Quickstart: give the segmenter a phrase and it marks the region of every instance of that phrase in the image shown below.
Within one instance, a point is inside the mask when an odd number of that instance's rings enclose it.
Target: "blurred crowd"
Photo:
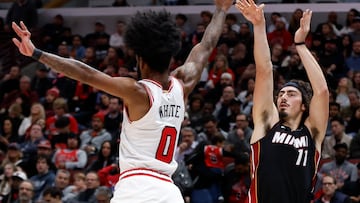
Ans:
[[[119,176],[118,149],[124,107],[120,99],[68,78],[18,53],[11,41],[13,34],[10,23],[23,20],[32,33],[32,39],[38,48],[61,56],[81,61],[113,77],[128,77],[139,79],[134,52],[125,46],[123,36],[127,22],[120,20],[114,25],[105,25],[102,21],[93,22],[94,30],[86,35],[72,34],[72,27],[66,27],[64,18],[60,13],[42,27],[37,26],[37,12],[30,12],[37,7],[29,6],[25,8],[20,4],[11,9],[5,20],[0,18],[0,64],[0,202],[50,202],[109,202]],[[220,39],[202,75],[201,80],[188,100],[187,110],[175,156],[179,166],[173,177],[183,194],[186,202],[198,203],[203,202],[213,203],[218,202],[241,203],[245,201],[250,182],[249,166],[250,140],[253,129],[252,114],[255,67],[253,53],[253,32],[249,22],[239,22],[235,15],[228,14]],[[313,25],[315,31],[308,36],[306,43],[322,68],[330,90],[328,129],[324,143],[317,181],[314,193],[314,202],[325,202],[334,197],[344,200],[339,202],[360,202],[360,99],[360,15],[357,9],[347,11],[346,22],[337,22],[337,12],[328,12],[328,18],[318,25]],[[308,80],[293,43],[293,35],[299,26],[302,10],[297,8],[289,19],[276,12],[272,12],[267,29],[274,75],[275,91],[290,79]],[[193,27],[188,25],[186,15],[180,13],[174,16],[174,21],[181,32],[182,48],[169,65],[172,70],[183,64],[192,47],[199,43],[212,16],[211,12],[203,10],[199,15],[201,20]],[[116,33],[107,33],[106,26],[116,26]],[[24,71],[25,66],[32,66],[31,70]]]

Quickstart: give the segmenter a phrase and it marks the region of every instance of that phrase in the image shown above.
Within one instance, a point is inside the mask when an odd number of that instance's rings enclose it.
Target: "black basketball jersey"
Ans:
[[[248,203],[309,203],[312,198],[312,192],[315,180],[320,153],[316,150],[314,142],[307,127],[303,125],[297,130],[293,131],[280,123],[276,123],[267,133],[267,135],[251,146],[252,150],[251,162],[252,182],[248,196]]]

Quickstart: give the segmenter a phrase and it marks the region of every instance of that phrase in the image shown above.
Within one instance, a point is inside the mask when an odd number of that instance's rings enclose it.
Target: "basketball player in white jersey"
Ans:
[[[21,53],[31,57],[59,72],[69,77],[123,99],[125,109],[119,156],[120,160],[120,178],[115,188],[114,195],[112,202],[131,203],[150,202],[163,203],[172,203],[183,202],[180,192],[172,182],[171,177],[177,166],[174,157],[174,152],[177,142],[185,110],[185,101],[197,83],[210,55],[215,47],[222,31],[227,10],[231,7],[233,0],[215,0],[216,9],[211,22],[208,26],[200,43],[193,48],[185,63],[170,74],[169,68],[170,60],[180,48],[180,34],[175,25],[170,14],[164,11],[158,12],[150,11],[136,14],[127,27],[125,38],[126,46],[134,50],[142,80],[138,81],[125,77],[111,77],[81,62],[72,59],[64,58],[36,49],[30,39],[30,33],[22,21],[19,26],[13,22],[12,27],[20,39],[13,38],[13,41]]]

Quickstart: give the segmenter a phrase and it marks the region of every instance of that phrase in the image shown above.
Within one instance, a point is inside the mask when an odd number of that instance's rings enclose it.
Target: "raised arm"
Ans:
[[[222,32],[227,10],[232,6],[233,0],[215,0],[216,8],[211,21],[207,27],[201,42],[196,45],[191,51],[188,57],[183,66],[179,67],[170,74],[183,81],[184,85],[184,92],[186,97],[190,94],[200,79],[201,74],[207,62],[210,55],[215,47]]]
[[[264,4],[257,6],[253,0],[238,0],[236,6],[236,7],[244,16],[248,20],[254,25],[254,55],[256,67],[255,86],[253,97],[253,116],[255,127],[253,135],[251,139],[251,143],[254,143],[265,135],[265,131],[278,120],[278,113],[273,101],[273,78],[272,65],[270,55],[270,51],[266,34],[266,24],[263,10]]]
[[[324,138],[327,125],[329,106],[329,94],[326,81],[323,73],[319,65],[316,60],[306,46],[304,42],[307,35],[310,30],[312,11],[308,10],[303,12],[303,15],[300,21],[300,27],[296,32],[294,38],[294,42],[297,44],[296,47],[298,53],[304,66],[313,90],[313,96],[310,103],[309,110],[309,116],[305,122],[305,125],[308,126],[311,131],[312,135],[316,141],[317,147],[321,147],[321,144]]]
[[[130,99],[130,97],[135,97],[140,96],[136,93],[146,96],[146,93],[142,94],[143,89],[134,79],[128,78],[114,78],[89,66],[82,62],[73,59],[65,58],[49,53],[41,51],[35,48],[34,44],[31,42],[30,38],[31,34],[23,22],[20,22],[20,27],[15,23],[13,21],[12,26],[19,38],[19,39],[13,37],[13,41],[23,55],[35,58],[40,62],[50,67],[56,71],[62,73],[66,76],[73,79],[77,80],[113,95],[123,98],[125,101]]]

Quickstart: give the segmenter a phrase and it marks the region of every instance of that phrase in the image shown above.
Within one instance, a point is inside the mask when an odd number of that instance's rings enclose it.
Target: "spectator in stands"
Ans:
[[[267,25],[267,33],[273,32],[275,30],[275,26],[277,18],[283,17],[282,16],[279,12],[272,12],[270,15],[270,23],[271,24]],[[288,27],[288,25],[285,26]]]
[[[360,125],[359,127],[360,119],[360,106],[358,106],[354,111],[352,116],[347,124],[346,129],[346,133],[350,134],[354,136],[355,135],[356,137],[356,134],[360,134]]]
[[[330,102],[329,103],[329,114],[327,127],[326,136],[332,135],[330,134],[332,133],[331,126],[331,119],[335,117],[341,117],[340,106],[340,104],[339,104],[334,101]],[[333,91],[335,95],[337,94]],[[335,101],[335,98],[334,99]]]
[[[2,78],[0,82],[0,99],[2,100],[4,97],[5,96],[15,90],[19,89],[19,86],[21,75],[22,77],[20,67],[16,65],[12,66],[11,65],[9,72],[5,74]]]
[[[299,8],[295,9],[292,14],[290,19],[289,24],[288,30],[291,34],[293,36],[300,26],[300,20],[303,14],[303,10]]]
[[[353,89],[349,90],[347,95],[349,100],[349,106],[346,108],[342,109],[342,113],[341,111],[343,117],[347,122],[346,130],[347,134],[349,132],[348,129],[350,119],[354,116],[356,111],[360,105],[360,91],[357,90],[357,89],[351,88]],[[353,126],[351,127],[356,127],[351,131],[356,133],[358,132],[357,127]],[[360,129],[360,126],[359,127]]]
[[[70,182],[71,175],[69,171],[65,169],[58,169],[56,173],[55,180],[55,181],[52,187],[53,187],[61,191],[62,192],[69,186]],[[45,192],[43,192],[43,196],[45,196]]]
[[[48,89],[46,93],[45,97],[41,102],[44,107],[45,111],[46,118],[49,118],[55,115],[55,114],[53,106],[53,102],[58,98],[60,93],[58,88],[54,87],[53,87],[49,89]]]
[[[92,33],[88,33],[85,37],[84,41],[84,45],[87,47],[95,47],[96,59],[98,60],[102,60],[104,59],[106,54],[109,47],[109,42],[110,36],[106,31],[106,27],[104,23],[100,20],[97,20],[94,25],[94,30]]]
[[[337,186],[337,182],[336,178],[330,175],[327,175],[323,177],[322,182],[322,186],[323,194],[319,199],[315,200],[315,203],[351,203],[350,198],[346,195],[339,191],[337,191],[338,187]]]
[[[61,14],[57,14],[52,18],[52,22],[45,24],[41,29],[41,38],[42,47],[46,50],[52,52],[56,52],[58,45],[62,42],[61,40],[61,36],[64,31],[66,27],[64,25],[64,19],[62,15]]]
[[[81,35],[77,34],[73,35],[72,38],[71,42],[72,42],[68,47],[70,55],[70,57],[75,59],[80,60],[83,58],[84,58],[86,49],[85,50],[85,46],[83,46],[83,39]]]
[[[7,163],[11,163],[15,165],[16,166],[21,166],[21,165],[23,161],[23,153],[22,153],[20,145],[17,143],[14,142],[9,144],[7,150],[8,150],[6,155],[3,161],[2,167]]]
[[[112,195],[112,191],[107,187],[105,186],[101,186],[97,188],[95,192],[95,195],[97,202],[106,203],[110,203],[110,198],[111,200],[113,193]]]
[[[94,68],[98,68],[99,62],[96,58],[95,48],[93,47],[87,47],[85,51],[85,56],[80,60]]]
[[[336,97],[336,102],[340,104],[340,107],[341,111],[350,106],[350,102],[348,96],[349,91],[353,88],[351,80],[347,77],[343,77],[339,79],[338,85],[336,91],[337,96]]]
[[[80,136],[81,142],[80,148],[86,151],[88,155],[95,155],[101,148],[101,144],[105,141],[113,140],[112,139],[111,134],[108,132],[103,128],[104,124],[104,114],[100,112],[98,112],[92,116],[91,127],[90,129],[82,132]]]
[[[341,36],[341,47],[340,49],[342,50],[344,58],[346,59],[352,55],[353,47],[353,41],[350,36],[349,34],[345,34]]]
[[[232,203],[244,203],[247,196],[248,190],[250,186],[250,161],[248,153],[242,153],[234,157],[235,158],[234,162],[226,166],[224,172],[223,185],[222,189],[224,197],[225,202]]]
[[[126,22],[121,20],[118,20],[116,24],[116,32],[110,35],[109,44],[110,46],[114,48],[118,51],[123,51],[125,50],[124,37],[124,32],[126,28]]]
[[[55,187],[47,187],[43,192],[42,196],[42,200],[43,202],[58,203],[62,203],[62,197],[63,195],[61,190]]]
[[[10,192],[5,196],[3,197],[2,202],[8,203],[13,202],[15,202],[19,197],[19,186],[23,181],[27,181],[27,183],[27,184],[24,185],[28,185],[30,186],[29,189],[32,185],[32,191],[30,188],[30,192],[33,192],[33,186],[31,182],[32,181],[28,181],[27,180],[27,175],[22,171],[15,171],[12,175],[12,179]]]
[[[34,183],[34,200],[38,200],[41,196],[41,195],[45,188],[49,187],[54,183],[55,179],[55,174],[50,170],[51,160],[46,156],[40,155],[37,157],[36,164],[37,172],[38,173],[31,177],[30,176],[30,180]]]
[[[227,133],[234,128],[236,121],[236,116],[241,112],[247,113],[249,112],[245,109],[247,108],[251,109],[252,107],[252,101],[243,104],[236,98],[235,98],[231,100],[229,104],[229,112],[230,112],[225,118],[220,120],[218,124],[218,127]]]
[[[335,157],[331,162],[325,163],[322,166],[319,171],[320,177],[323,175],[329,175],[333,176],[336,180],[336,185],[338,189],[342,188],[346,182],[351,181],[356,181],[358,178],[357,169],[355,165],[350,162],[346,160],[348,153],[348,145],[344,143],[338,143],[333,147],[335,151]]]
[[[280,43],[282,46],[284,48],[282,49],[287,51],[289,48],[293,43],[293,38],[291,34],[287,29],[286,24],[287,26],[287,22],[285,18],[283,17],[280,17],[276,18],[275,26],[275,30],[271,32],[268,33],[268,39],[270,47],[274,44],[276,43]]]
[[[12,176],[15,171],[17,171],[16,165],[10,162],[6,163],[3,169],[4,170],[3,174],[0,175],[0,200],[1,202],[3,198],[10,193],[11,188]]]
[[[99,178],[96,172],[88,172],[86,175],[86,180],[85,178],[87,188],[72,199],[68,201],[70,202],[68,203],[76,203],[81,202],[79,203],[86,202],[96,202],[96,198],[95,193],[96,189],[100,186]]]
[[[249,127],[249,116],[243,113],[240,113],[236,115],[236,123],[235,128],[230,131],[227,138],[226,137],[225,145],[229,145],[234,151],[234,153],[245,153],[243,152],[249,153],[250,151],[250,138],[253,132],[253,129]]]
[[[323,42],[324,46],[322,53],[319,54],[319,63],[322,68],[324,68],[327,73],[332,75],[336,78],[338,79],[346,74],[347,70],[345,69],[344,68],[344,59],[343,54],[339,51],[338,46],[338,41],[335,39],[328,39]]]
[[[5,96],[4,97],[1,103],[1,108],[5,108],[5,109],[9,108],[11,104],[15,103],[15,102],[20,104],[22,109],[22,112],[24,116],[28,116],[30,113],[30,108],[32,104],[39,101],[37,93],[31,89],[31,79],[27,76],[23,75],[20,79],[19,84],[19,89],[13,91]]]
[[[180,134],[181,140],[177,147],[177,148],[175,152],[175,159],[177,162],[184,161],[184,157],[192,153],[196,147],[198,143],[195,139],[196,137],[196,132],[193,128],[189,127],[183,127],[181,130]]]
[[[20,165],[20,166],[26,173],[29,177],[30,177],[34,176],[37,172],[36,161],[38,156],[44,156],[49,158],[50,159],[52,158],[53,152],[51,145],[51,143],[47,140],[41,140],[37,145],[36,155],[31,155],[31,156],[24,160],[23,161]],[[54,171],[55,172],[56,171],[56,167],[51,162],[50,166],[50,170]]]
[[[235,77],[235,75],[233,71],[229,68],[228,61],[227,57],[225,55],[219,54],[221,55],[217,55],[215,59],[214,65],[210,70],[209,72],[208,83],[205,85],[211,89],[215,87],[220,81],[221,77],[223,73],[230,73],[231,75],[232,80],[234,81]]]
[[[68,106],[67,101],[63,98],[57,98],[53,103],[53,107],[55,114],[54,116],[47,118],[46,123],[46,132],[47,136],[51,139],[52,136],[58,133],[56,128],[55,125],[56,120],[61,117],[64,116],[68,117],[70,121],[70,131],[75,134],[78,134],[78,125],[77,121],[72,115],[68,113]]]
[[[347,145],[347,148],[349,148],[352,137],[346,134],[345,131],[345,125],[344,120],[340,117],[333,117],[330,122],[331,128],[331,132],[332,132],[330,136],[326,136],[325,139],[323,143],[322,154],[322,158],[326,159],[327,158],[333,158],[336,154],[334,150],[333,151],[334,147],[335,146],[339,143],[343,143]]]
[[[71,185],[64,190],[63,191],[63,196],[62,200],[65,202],[68,202],[68,200],[72,199],[78,195],[81,192],[86,190],[85,175],[83,172],[76,172],[73,176],[74,181],[73,185]]]
[[[228,86],[234,87],[234,75],[230,74],[232,73],[225,72],[221,74],[219,82],[212,88],[208,90],[207,91],[205,95],[211,102],[215,103],[219,101],[223,93],[224,88]]]
[[[30,115],[22,120],[22,122],[19,127],[18,134],[21,138],[23,140],[25,140],[29,135],[30,130],[32,125],[39,122],[41,119],[41,122],[45,121],[46,117],[45,112],[45,110],[42,104],[38,103],[33,103],[30,110]]]
[[[29,137],[25,142],[21,144],[21,148],[24,156],[24,161],[26,161],[31,157],[36,155],[37,151],[37,146],[40,141],[45,139],[42,130],[42,126],[36,123],[31,126],[30,131]]]
[[[213,113],[214,117],[220,122],[224,119],[231,114],[230,109],[230,104],[235,98],[235,91],[233,87],[232,86],[228,86],[223,89],[222,95],[219,101],[216,103],[214,112]],[[218,127],[220,127],[219,125]]]
[[[29,180],[25,180],[20,183],[19,187],[18,200],[14,202],[17,203],[33,203],[33,199],[35,198],[35,192],[36,188],[35,184],[37,184]]]
[[[200,42],[201,41],[205,31],[206,27],[206,25],[200,22],[200,23],[197,24],[196,27],[195,31],[191,34],[190,38],[192,46],[194,46]]]
[[[85,151],[81,149],[79,149],[79,137],[74,134],[70,133],[68,134],[67,135],[67,147],[65,148],[58,148],[53,156],[52,161],[55,165],[57,169],[66,169],[70,170],[79,169],[84,169],[84,168],[87,163],[87,156]]]
[[[119,98],[115,97],[111,97],[110,99],[109,106],[109,112],[105,115],[104,122],[104,127],[112,136],[113,138],[113,140],[116,135],[116,134],[119,130],[119,126],[120,126],[123,120],[123,114],[122,110],[123,106],[122,102]]]
[[[14,130],[13,125],[14,125],[12,119],[8,117],[6,117],[2,122],[0,133],[0,143],[6,146],[10,143],[14,142],[18,142],[20,141],[19,138],[18,133]]]
[[[229,67],[233,70],[235,71],[236,76],[240,76],[239,77],[234,79],[235,83],[236,84],[237,84],[242,80],[248,78],[249,76],[250,75],[246,74],[246,70],[249,65],[253,60],[252,55],[251,51],[244,42],[240,41],[241,42],[236,43],[233,48],[231,53],[230,54]],[[253,76],[255,75],[251,76],[249,77],[255,77]]]
[[[223,176],[224,165],[223,156],[229,156],[229,154],[223,147],[225,139],[222,135],[216,135],[211,138],[211,141],[204,141],[200,142],[191,154],[185,158],[186,165],[191,165],[190,169],[189,171],[193,180],[198,179],[195,181],[193,189],[191,193],[191,203],[213,202],[217,202],[223,198],[221,194],[221,189],[220,187]]]
[[[354,41],[352,45],[352,49],[351,56],[347,57],[345,60],[346,65],[349,70],[349,71],[353,72],[356,71],[360,71],[360,40],[356,41]]]
[[[114,145],[113,145],[111,141],[104,141],[101,145],[101,147],[96,156],[95,161],[91,161],[93,162],[86,168],[86,171],[98,171],[105,167],[106,167],[112,164],[119,164],[116,162],[118,162],[116,158]]]
[[[342,35],[344,34],[348,34],[353,31],[352,27],[352,23],[355,17],[360,15],[358,14],[360,14],[358,10],[354,8],[352,8],[347,12],[346,16],[346,20],[345,25],[340,31],[341,36]]]
[[[48,78],[48,73],[50,69],[48,68],[44,65],[40,63],[38,63],[38,66],[36,70],[35,75],[31,80],[31,89],[35,91],[37,94],[39,98],[39,100],[41,103],[44,99],[48,90],[52,87],[52,80],[49,76]]]
[[[179,14],[176,14],[175,19],[176,26],[180,29],[182,41],[186,43],[190,40],[188,38],[191,33],[191,29],[187,22],[188,20],[187,16],[181,13],[177,13]]]
[[[95,109],[98,112],[100,112],[105,115],[109,112],[109,108],[110,100],[111,96],[105,92],[99,91],[97,92],[96,93],[96,97],[97,97]]]
[[[327,21],[322,23],[319,23],[316,28],[316,33],[320,33],[322,26],[322,24],[327,23],[329,23],[332,27],[334,31],[337,36],[341,36],[340,30],[343,28],[343,25],[339,24],[337,20],[338,20],[338,16],[337,12],[333,11],[330,11],[327,16]]]
[[[354,42],[356,41],[360,41],[360,16],[356,16],[355,18],[354,16],[351,26],[353,30],[349,33],[350,36]]]
[[[12,3],[12,4],[6,15],[6,25],[11,28],[11,23],[13,22],[20,23],[20,21],[22,21],[26,24],[30,31],[31,30],[37,26],[38,22],[38,16],[37,9],[35,5],[31,0],[17,0]]]
[[[279,66],[280,68],[283,61],[285,55],[283,50],[281,44],[278,43],[274,44],[273,45],[271,48],[271,59],[273,67],[275,70],[279,68]]]
[[[358,90],[359,92],[360,90],[360,71],[355,71],[353,74],[352,79],[354,88]]]

